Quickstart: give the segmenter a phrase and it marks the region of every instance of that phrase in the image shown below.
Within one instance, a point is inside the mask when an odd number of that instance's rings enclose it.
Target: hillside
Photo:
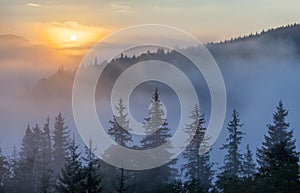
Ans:
[[[300,24],[295,24],[268,30],[254,35],[243,36],[245,37],[232,38],[232,40],[218,43],[208,43],[206,46],[215,58],[223,72],[229,71],[230,67],[236,61],[243,60],[246,62],[240,62],[241,67],[245,63],[255,60],[253,63],[261,62],[267,59],[278,57],[283,59],[290,58],[300,58]],[[70,99],[71,95],[72,85],[74,73],[59,70],[49,77],[41,79],[33,88],[31,92],[35,98],[46,99],[49,97],[62,98],[66,98]],[[112,67],[108,69],[109,73],[105,87],[110,88],[114,78],[118,77],[118,74],[128,67],[137,62],[144,61],[149,59],[166,61],[182,67],[182,64],[186,64],[189,62],[173,52],[168,52],[159,50],[156,52],[152,52],[144,53],[139,56],[135,56],[131,58],[125,55],[112,61]],[[196,48],[188,48],[191,49],[198,49]]]

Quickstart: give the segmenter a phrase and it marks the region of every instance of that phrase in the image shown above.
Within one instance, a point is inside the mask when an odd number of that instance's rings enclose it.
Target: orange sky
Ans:
[[[39,53],[46,49],[48,53],[40,54],[47,56],[47,54],[52,56],[51,61],[56,60],[55,64],[51,65],[56,67],[63,64],[76,63],[72,66],[78,66],[79,60],[94,43],[100,40],[109,34],[119,29],[129,26],[148,23],[170,25],[180,28],[190,33],[199,38],[202,42],[222,40],[237,36],[251,33],[272,27],[298,22],[300,18],[300,2],[295,0],[288,0],[284,1],[276,0],[263,0],[259,1],[253,0],[238,1],[234,0],[222,1],[195,0],[181,1],[167,0],[163,1],[155,0],[151,1],[131,0],[126,1],[122,0],[93,0],[89,1],[73,0],[51,0],[43,1],[37,0],[31,1],[9,0],[2,0],[0,3],[0,34],[13,34],[24,37],[29,41],[31,46],[40,46]]]

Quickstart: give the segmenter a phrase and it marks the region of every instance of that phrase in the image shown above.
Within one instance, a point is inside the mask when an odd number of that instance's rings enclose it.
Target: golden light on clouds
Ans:
[[[40,7],[40,4],[32,3],[27,3],[28,6],[36,7]]]
[[[95,42],[94,43],[98,41],[108,34],[110,30],[95,26],[93,26],[83,25],[76,22],[55,22],[50,24],[46,28],[46,41],[51,45],[55,47],[62,48],[71,48],[80,47],[90,43]]]

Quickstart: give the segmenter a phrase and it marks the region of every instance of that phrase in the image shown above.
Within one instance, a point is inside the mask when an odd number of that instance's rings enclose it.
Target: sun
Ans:
[[[70,41],[76,41],[77,40],[77,36],[75,35],[71,35],[70,37]]]

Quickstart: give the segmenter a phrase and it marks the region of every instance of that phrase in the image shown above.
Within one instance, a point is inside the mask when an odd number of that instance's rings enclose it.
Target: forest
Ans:
[[[27,126],[23,138],[20,150],[15,149],[10,155],[5,156],[0,152],[0,193],[48,193],[52,192],[71,193],[94,193],[98,192],[111,193],[237,193],[295,193],[300,192],[299,170],[299,153],[296,149],[296,141],[293,136],[293,131],[286,119],[289,113],[280,100],[273,113],[273,122],[266,125],[266,134],[263,142],[256,152],[252,151],[248,144],[246,149],[241,149],[240,145],[246,134],[242,131],[243,123],[237,110],[233,110],[231,119],[227,126],[227,136],[226,143],[221,147],[215,147],[225,152],[224,161],[214,168],[216,164],[210,157],[210,151],[199,155],[199,146],[205,141],[206,123],[205,117],[197,105],[191,111],[190,117],[192,121],[184,129],[187,133],[195,131],[193,138],[182,154],[177,158],[162,166],[147,170],[134,171],[112,166],[99,159],[94,153],[95,148],[92,141],[85,147],[78,143],[65,122],[64,117],[60,112],[53,121],[48,117],[42,125]],[[155,147],[167,141],[171,136],[171,129],[167,123],[173,120],[166,120],[163,115],[159,92],[156,88],[152,96],[151,105],[147,116],[144,121],[144,127],[150,129],[158,127],[158,130],[146,136],[135,146],[130,145],[132,139],[125,109],[126,104],[120,99],[116,107],[118,114],[113,116],[109,123],[110,127],[106,131],[117,143],[127,148],[146,149]],[[253,157],[255,153],[257,160]]]

